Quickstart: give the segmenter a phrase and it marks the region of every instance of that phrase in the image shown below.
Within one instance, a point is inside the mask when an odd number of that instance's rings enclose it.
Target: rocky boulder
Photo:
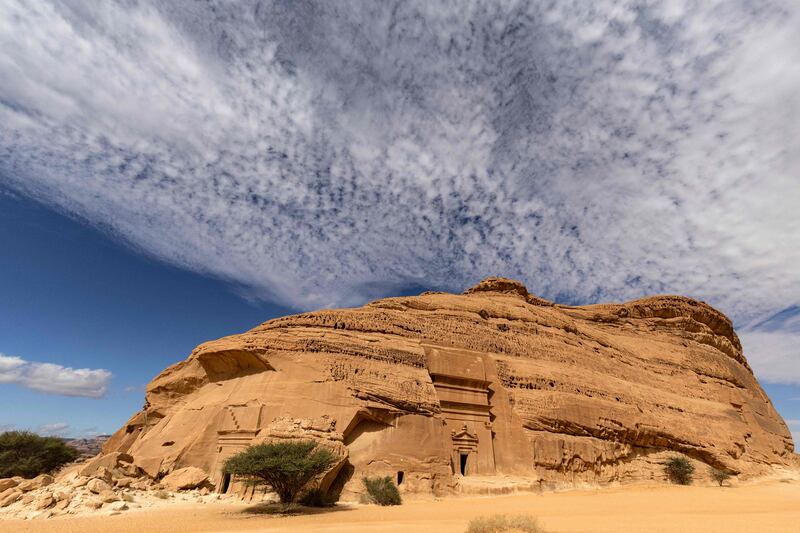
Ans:
[[[173,471],[161,480],[162,485],[171,490],[183,490],[196,488],[204,483],[208,480],[208,474],[199,468],[193,467],[186,467]]]
[[[115,480],[115,487],[122,488],[123,488],[131,486],[132,482],[134,481],[133,478],[127,477],[123,477]]]
[[[111,486],[105,481],[101,479],[93,478],[85,485],[91,492],[95,494],[99,494],[103,492],[111,489]]]
[[[53,483],[54,479],[53,477],[47,474],[43,474],[31,479],[22,481],[18,484],[16,488],[22,492],[26,492],[38,489],[46,486]]]
[[[0,494],[0,508],[9,506],[19,500],[23,496],[22,492],[14,488],[10,488]]]
[[[41,510],[46,509],[54,505],[56,502],[52,495],[48,494],[47,493],[34,502],[33,509],[36,510]]]
[[[117,468],[128,467],[133,463],[133,458],[128,454],[117,452],[113,452],[104,455],[100,455],[91,459],[80,468],[77,473],[82,476],[105,478],[104,472],[98,473],[99,468],[109,471]]]
[[[100,491],[98,495],[100,499],[103,503],[109,503],[118,501],[120,498],[114,491],[110,489]]]
[[[64,501],[69,499],[75,491],[72,487],[66,486],[68,487],[62,487],[58,489],[53,492],[53,496],[56,501]]]
[[[17,486],[23,480],[20,478],[4,478],[0,480],[0,493],[1,493],[9,489]]]
[[[107,506],[110,511],[124,511],[129,509],[129,508],[126,502],[122,501],[115,501]]]

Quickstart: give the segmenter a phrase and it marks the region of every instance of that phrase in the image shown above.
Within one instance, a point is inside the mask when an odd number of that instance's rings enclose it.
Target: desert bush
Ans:
[[[539,527],[536,519],[529,515],[516,515],[508,516],[500,514],[485,516],[476,518],[470,521],[466,533],[499,533],[510,532],[533,533],[543,533],[543,530]]]
[[[723,483],[731,477],[730,473],[726,471],[712,467],[708,470],[710,475],[721,487]]]
[[[170,496],[168,492],[163,490],[157,490],[153,495],[157,498],[162,499],[166,499]]]
[[[65,444],[61,439],[53,437],[43,437],[27,431],[11,431],[0,434],[0,478],[19,476],[26,478],[32,478],[44,473],[48,473],[59,467],[76,459],[80,455],[77,450]]]
[[[677,456],[669,459],[664,466],[667,477],[674,483],[682,485],[688,485],[692,483],[695,468],[688,459],[684,457]]]
[[[308,507],[331,507],[335,502],[329,497],[327,493],[319,488],[314,488],[305,493],[300,500],[301,504]]]
[[[286,504],[294,502],[297,496],[312,478],[328,469],[336,459],[328,449],[316,449],[316,443],[312,441],[292,441],[264,444],[252,446],[226,460],[223,472],[245,477],[253,482],[267,484],[277,493],[282,503]]]
[[[395,505],[400,505],[402,502],[399,490],[390,476],[382,478],[370,478],[366,477],[362,478],[363,483],[367,491],[368,500],[373,503],[384,506]]]

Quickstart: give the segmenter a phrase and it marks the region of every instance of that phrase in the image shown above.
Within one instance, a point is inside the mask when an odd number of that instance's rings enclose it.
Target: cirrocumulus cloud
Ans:
[[[249,287],[252,293],[300,308],[357,303],[411,285],[457,290],[488,274],[522,278],[532,291],[558,301],[577,302],[631,298],[654,292],[674,292],[705,299],[744,325],[800,302],[800,38],[796,3],[775,1],[568,2],[189,2],[109,1],[86,6],[9,0],[0,7],[0,179],[10,187],[84,219],[160,259]]]

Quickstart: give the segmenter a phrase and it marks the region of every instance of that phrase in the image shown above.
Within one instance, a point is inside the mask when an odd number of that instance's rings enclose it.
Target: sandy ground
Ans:
[[[198,504],[173,503],[157,509],[132,510],[117,516],[103,517],[61,518],[46,520],[0,522],[0,531],[60,532],[127,532],[302,531],[345,532],[464,532],[471,517],[496,513],[536,515],[546,532],[726,532],[800,532],[800,481],[786,482],[774,481],[740,487],[687,487],[671,486],[608,488],[570,492],[482,497],[451,498],[435,501],[410,501],[399,507],[384,508],[364,505],[340,506],[306,515],[283,517],[252,513],[254,506],[228,503]]]

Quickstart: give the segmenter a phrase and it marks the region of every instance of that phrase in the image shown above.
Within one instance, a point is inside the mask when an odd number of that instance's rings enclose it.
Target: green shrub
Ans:
[[[402,501],[397,487],[390,476],[382,478],[372,478],[364,477],[362,480],[367,491],[369,502],[384,506],[395,505],[400,505]]]
[[[711,467],[709,471],[710,476],[722,487],[723,483],[731,477],[731,474],[727,471]]]
[[[244,477],[253,482],[268,484],[277,494],[283,504],[293,503],[300,492],[315,476],[324,472],[331,466],[335,459],[332,453],[326,449],[316,449],[316,443],[312,441],[291,441],[251,446],[228,459],[224,465],[224,472]]]
[[[328,507],[333,506],[335,502],[324,491],[319,488],[315,488],[308,491],[300,500],[301,504],[308,507]]]
[[[677,456],[669,459],[665,465],[665,472],[668,478],[674,483],[682,485],[688,485],[692,483],[695,468],[688,459],[684,457]]]
[[[479,517],[470,521],[466,533],[496,533],[511,532],[534,533],[544,533],[539,527],[536,519],[529,515],[518,515],[508,516],[499,514],[483,517]]]
[[[66,445],[61,439],[53,437],[43,437],[27,431],[11,431],[0,434],[0,478],[19,476],[26,478],[32,478],[44,473],[48,473],[59,467],[76,459],[80,455],[76,449]]]

